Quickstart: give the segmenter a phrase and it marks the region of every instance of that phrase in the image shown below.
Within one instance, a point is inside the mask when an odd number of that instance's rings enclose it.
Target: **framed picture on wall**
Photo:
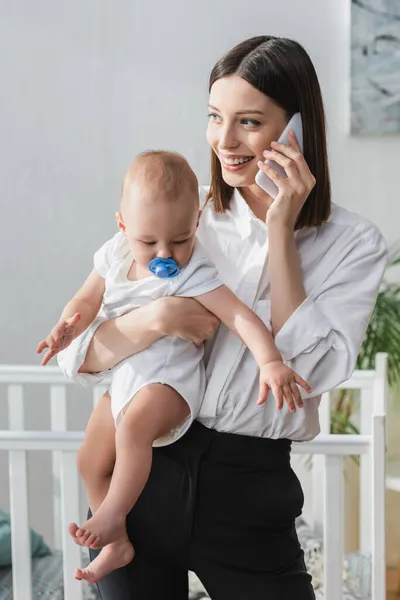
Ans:
[[[400,133],[400,0],[351,0],[351,134],[389,134]]]

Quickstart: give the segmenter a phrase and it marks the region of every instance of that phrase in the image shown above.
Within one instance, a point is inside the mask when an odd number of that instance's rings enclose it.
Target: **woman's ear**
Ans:
[[[116,216],[117,225],[120,230],[124,233],[125,233],[126,229],[126,227],[123,220],[122,214],[119,212],[117,212],[115,216]]]

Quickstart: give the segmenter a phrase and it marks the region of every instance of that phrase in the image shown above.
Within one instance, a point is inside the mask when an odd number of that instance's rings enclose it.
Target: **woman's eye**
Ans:
[[[257,127],[261,125],[261,124],[259,121],[251,119],[242,119],[241,122],[242,124],[247,125],[251,127]]]
[[[220,120],[219,114],[218,116],[216,113],[209,113],[208,116],[209,119],[216,122]]]

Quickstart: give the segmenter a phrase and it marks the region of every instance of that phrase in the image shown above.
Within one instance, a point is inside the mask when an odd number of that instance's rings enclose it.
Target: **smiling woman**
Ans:
[[[127,518],[127,532],[137,552],[132,563],[107,575],[98,583],[103,600],[188,599],[188,570],[196,572],[213,600],[315,599],[295,529],[295,518],[302,512],[303,492],[290,464],[291,442],[312,440],[320,431],[318,411],[321,395],[351,377],[386,264],[386,244],[374,224],[331,203],[323,105],[318,80],[309,56],[296,41],[263,35],[238,44],[217,62],[211,73],[207,138],[212,150],[211,186],[200,187],[202,211],[196,235],[216,266],[223,282],[272,330],[275,345],[285,363],[309,382],[312,391],[301,389],[301,404],[294,410],[276,408],[276,394],[269,393],[264,405],[257,405],[260,372],[251,353],[227,326],[217,327],[214,317],[191,298],[165,297],[108,322],[96,320],[66,353],[64,369],[69,376],[80,382],[98,382],[113,368],[168,336],[199,342],[213,338],[206,352],[206,386],[197,419],[177,442],[154,450],[150,477],[139,499]],[[299,112],[303,120],[303,155],[293,135],[287,144],[274,144],[293,114]],[[260,165],[279,188],[275,200],[255,184],[255,177]],[[261,162],[266,156],[283,167],[287,175],[284,179]],[[189,376],[184,381],[191,389],[197,386]],[[93,452],[87,466],[93,471]]]
[[[210,74],[209,122],[207,130],[207,139],[212,149],[212,178],[209,196],[217,213],[228,209],[234,188],[243,188],[242,193],[252,209],[258,207],[259,216],[265,218],[265,194],[254,182],[259,167],[258,162],[264,161],[266,157],[275,159],[277,148],[273,148],[275,155],[265,155],[271,148],[271,143],[277,140],[291,117],[297,112],[301,113],[304,126],[304,160],[302,167],[307,170],[310,182],[316,179],[298,217],[296,228],[313,225],[318,227],[328,218],[330,210],[330,182],[327,157],[324,110],[319,82],[310,58],[301,46],[292,40],[260,36],[246,41],[238,45],[219,60]],[[293,149],[299,150],[294,140]]]

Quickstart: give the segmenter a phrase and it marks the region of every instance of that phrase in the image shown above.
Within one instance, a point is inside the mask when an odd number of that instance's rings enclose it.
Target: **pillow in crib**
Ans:
[[[12,565],[11,544],[11,531],[10,516],[7,512],[0,508],[0,567],[9,567]],[[41,557],[51,554],[51,550],[45,543],[43,539],[39,534],[32,530],[30,530],[31,546],[31,554],[32,558]]]

